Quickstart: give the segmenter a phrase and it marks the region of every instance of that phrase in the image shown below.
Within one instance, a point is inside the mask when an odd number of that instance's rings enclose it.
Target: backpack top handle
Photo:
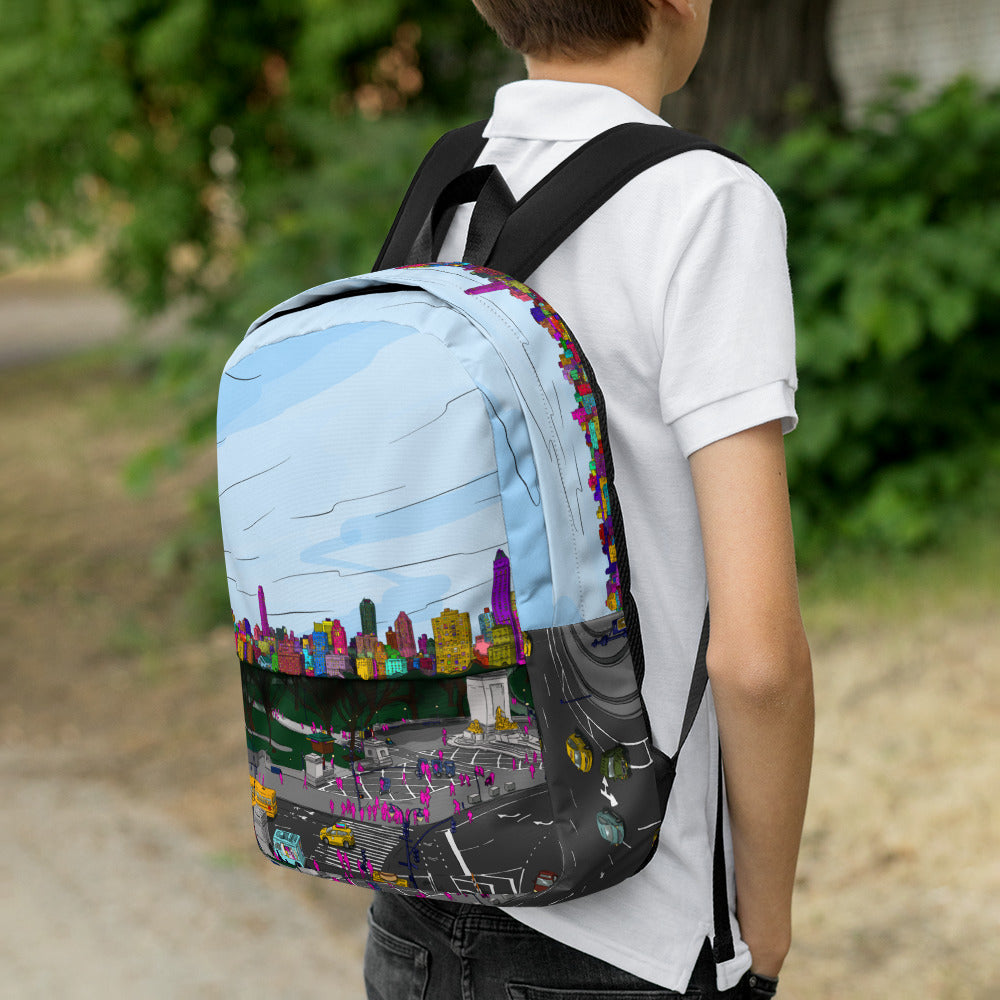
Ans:
[[[473,167],[486,144],[483,132],[486,122],[482,120],[444,134],[428,152],[413,178],[373,267],[373,271],[399,266],[405,263],[430,211],[447,183],[459,174]]]
[[[426,217],[405,261],[409,265],[438,261],[445,237],[457,206],[469,202],[476,202],[462,260],[474,264],[484,264],[495,246],[498,237],[515,206],[514,197],[496,165],[486,164],[462,173],[449,182],[438,196]]]

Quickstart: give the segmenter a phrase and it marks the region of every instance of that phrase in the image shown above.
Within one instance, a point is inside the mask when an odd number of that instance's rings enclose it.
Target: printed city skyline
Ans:
[[[475,618],[482,632],[474,634],[471,613],[445,608],[432,621],[433,634],[415,637],[412,621],[404,610],[397,613],[393,626],[385,630],[384,642],[377,637],[375,603],[365,596],[358,605],[363,629],[350,638],[339,617],[313,622],[311,631],[298,636],[293,630],[271,627],[264,586],[258,586],[258,623],[233,618],[236,649],[240,661],[289,675],[344,677],[368,680],[396,677],[415,670],[425,675],[462,675],[474,667],[499,669],[525,663],[530,647],[519,625],[515,593],[510,589],[510,563],[504,551],[498,548],[493,560],[492,608],[487,606]]]

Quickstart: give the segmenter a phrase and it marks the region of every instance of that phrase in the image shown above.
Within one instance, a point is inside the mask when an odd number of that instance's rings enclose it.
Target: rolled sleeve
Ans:
[[[664,337],[659,387],[662,420],[674,429],[685,456],[714,441],[768,421],[780,419],[786,433],[796,425],[794,397],[796,386],[794,317],[785,243],[785,221],[779,202],[764,182],[745,168],[736,165],[708,197],[682,221],[687,243],[668,287],[663,308]]]
[[[675,420],[672,425],[683,453],[686,458],[698,450],[716,441],[756,426],[780,419],[783,433],[788,433],[795,428],[798,420],[794,405],[795,390],[787,381],[782,380],[745,391],[699,408]]]

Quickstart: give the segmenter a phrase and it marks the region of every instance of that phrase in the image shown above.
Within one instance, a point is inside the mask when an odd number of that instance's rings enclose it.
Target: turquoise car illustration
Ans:
[[[609,810],[602,810],[596,814],[596,820],[599,832],[602,838],[614,845],[621,845],[625,839],[625,826],[621,817]]]
[[[285,863],[300,868],[304,868],[306,860],[301,845],[301,835],[280,829],[276,829],[272,842],[276,856]]]

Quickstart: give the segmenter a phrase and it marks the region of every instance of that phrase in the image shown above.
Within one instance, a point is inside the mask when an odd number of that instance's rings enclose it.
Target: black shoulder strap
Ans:
[[[679,154],[694,150],[710,150],[742,163],[738,156],[698,136],[677,129],[652,124],[628,123],[609,129],[588,142],[571,155],[521,199],[505,225],[486,263],[490,267],[523,281],[581,224],[629,181],[653,165]]]
[[[707,661],[707,652],[710,630],[709,610],[706,606],[705,615],[685,710],[675,761],[688,737],[700,708],[708,682]]]
[[[713,854],[713,912],[715,933],[712,945],[716,963],[720,964],[735,958],[735,948],[730,920],[728,896],[728,880],[726,867],[724,829],[724,773],[720,743],[719,754],[717,803],[715,834]]]
[[[729,915],[728,888],[724,832],[724,774],[720,741],[718,745],[717,794],[715,831],[713,849],[713,866],[712,883],[714,935],[711,945],[716,963],[724,963],[736,955]],[[675,767],[680,751],[690,732],[705,692],[708,680],[707,667],[707,651],[710,627],[708,607],[705,616],[677,752],[674,758]]]
[[[403,264],[425,221],[430,214],[439,195],[453,179],[473,167],[487,141],[482,134],[487,120],[482,120],[444,134],[428,152],[413,178],[373,268],[378,270]]]
[[[669,127],[654,124],[626,123],[599,134],[564,160],[514,206],[495,241],[485,246],[470,233],[470,245],[481,246],[484,256],[469,263],[483,264],[523,281],[571,233],[629,181],[653,165],[684,152],[699,149],[710,150],[742,163],[738,156],[698,136]],[[376,270],[414,261],[413,248],[439,197],[457,176],[472,167],[486,144],[482,134],[485,122],[478,122],[443,136],[428,154],[414,178],[375,266]]]

